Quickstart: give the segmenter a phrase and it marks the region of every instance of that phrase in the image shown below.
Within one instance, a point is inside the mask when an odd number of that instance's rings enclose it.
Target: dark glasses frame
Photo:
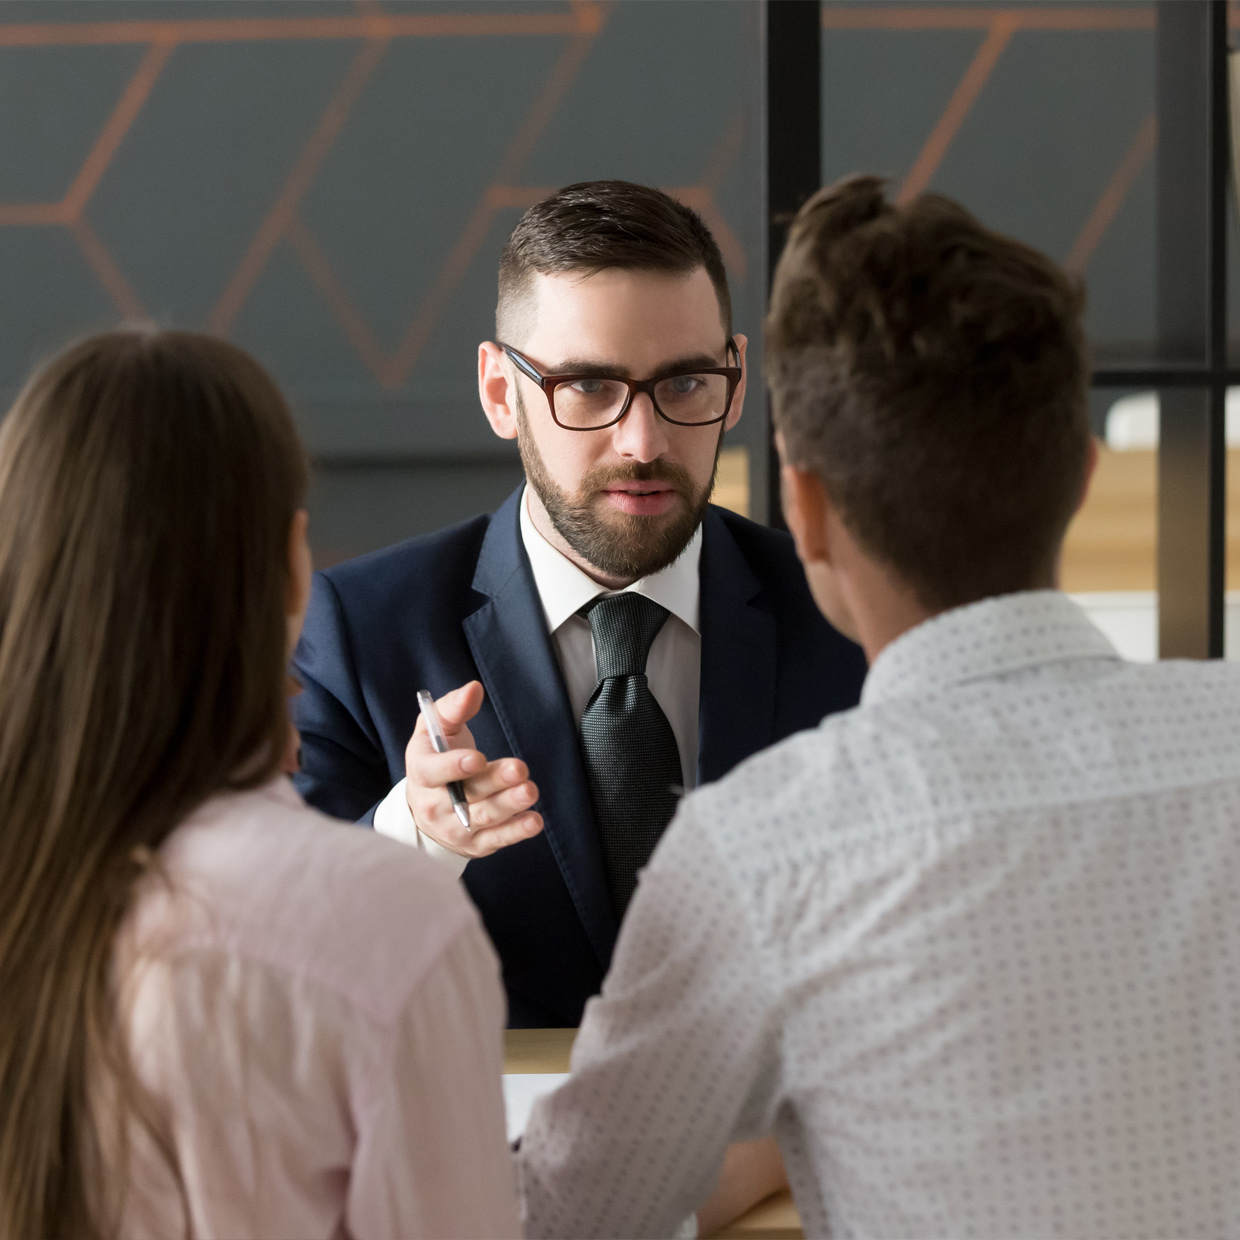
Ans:
[[[500,341],[495,341],[519,370],[540,387],[547,399],[552,418],[563,429],[584,433],[608,428],[617,424],[628,412],[637,393],[644,392],[649,395],[652,405],[659,417],[673,425],[693,427],[716,425],[726,418],[743,373],[741,366],[676,368],[643,380],[631,380],[617,375],[570,373],[545,375],[518,351]],[[669,416],[659,407],[654,390],[657,384],[676,377],[706,374],[724,376],[728,381],[728,392],[722,413],[707,421],[683,422]],[[555,409],[554,392],[559,385],[584,380],[624,383],[628,389],[628,395],[619,412],[609,422],[587,427],[569,426],[559,420]],[[725,348],[739,361],[739,351],[730,337]]]

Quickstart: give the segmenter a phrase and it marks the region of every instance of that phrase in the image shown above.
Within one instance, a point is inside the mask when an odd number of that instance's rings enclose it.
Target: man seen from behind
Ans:
[[[1196,1236],[1240,1234],[1240,917],[1240,667],[1204,662],[1127,663],[1056,584],[1063,537],[1093,468],[1080,290],[1050,261],[934,194],[892,207],[876,177],[856,177],[821,192],[800,211],[777,273],[767,335],[788,519],[818,607],[872,660],[860,705],[777,745],[686,800],[655,853],[628,914],[602,994],[588,1006],[567,1085],[536,1105],[519,1154],[528,1236],[670,1236],[713,1188],[727,1143],[775,1133],[807,1236]]]

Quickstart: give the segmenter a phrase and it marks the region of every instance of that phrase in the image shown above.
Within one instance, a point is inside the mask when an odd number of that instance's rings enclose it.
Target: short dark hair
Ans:
[[[1081,324],[1084,290],[1049,259],[1025,244],[986,229],[960,205],[940,195],[923,194],[905,207],[886,202],[882,178],[858,174],[819,192],[798,212],[775,276],[766,336],[766,374],[772,389],[774,415],[789,461],[817,473],[857,541],[911,585],[924,605],[941,609],[1052,582],[1063,536],[1082,495],[1088,456],[1087,349]]]
[[[613,268],[687,273],[704,266],[714,286],[725,331],[731,337],[731,303],[726,272],[718,245],[698,213],[657,188],[610,179],[569,185],[527,210],[504,246],[499,265],[496,329],[498,338],[519,344],[519,317],[528,306],[532,275]]]

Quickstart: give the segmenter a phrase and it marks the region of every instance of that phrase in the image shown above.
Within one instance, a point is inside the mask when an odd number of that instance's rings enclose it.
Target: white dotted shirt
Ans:
[[[536,1106],[519,1155],[528,1236],[669,1236],[712,1189],[726,1143],[775,1131],[808,1235],[907,1237],[1196,1237],[1240,1234],[1240,668],[1217,663],[1125,664],[1074,603],[1055,592],[1000,597],[938,616],[903,635],[876,658],[859,707],[787,740],[687,799],[643,875],[600,998],[591,1001],[574,1051],[572,1080]]]

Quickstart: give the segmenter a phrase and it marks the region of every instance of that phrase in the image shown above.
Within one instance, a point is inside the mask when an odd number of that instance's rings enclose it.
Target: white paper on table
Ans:
[[[521,1136],[528,1122],[531,1110],[535,1101],[544,1095],[549,1093],[570,1078],[568,1073],[524,1073],[520,1074],[504,1074],[502,1079],[507,1125],[507,1135],[510,1143]]]

